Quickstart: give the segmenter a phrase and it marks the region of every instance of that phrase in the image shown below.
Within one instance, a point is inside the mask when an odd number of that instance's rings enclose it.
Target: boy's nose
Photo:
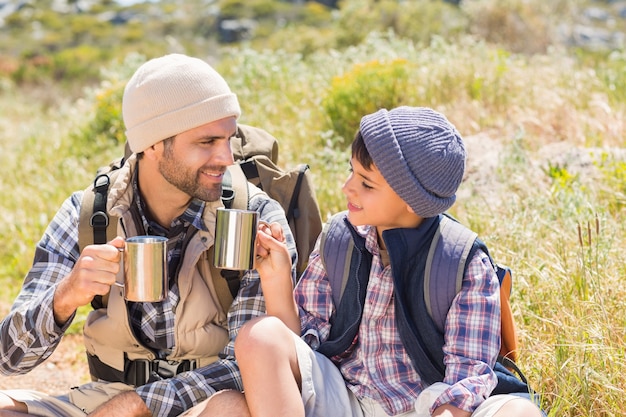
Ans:
[[[342,192],[346,195],[348,195],[352,193],[353,192],[352,181],[353,175],[350,175],[346,180],[343,185],[342,188]]]

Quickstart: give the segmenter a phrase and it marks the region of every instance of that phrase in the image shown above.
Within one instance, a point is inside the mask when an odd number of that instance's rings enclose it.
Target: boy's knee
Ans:
[[[246,401],[242,392],[231,390],[224,390],[216,393],[206,400],[197,405],[181,415],[181,417],[211,417],[215,416],[224,417],[234,416],[239,417],[248,417],[250,416]]]
[[[0,392],[0,416],[7,415],[7,416],[14,415],[8,412],[27,413],[27,409],[26,405],[22,402],[16,401],[2,392]]]
[[[542,414],[540,410],[534,403],[529,400],[522,398],[518,398],[507,402],[495,415],[497,417],[501,416],[504,417],[542,417]]]
[[[291,338],[291,331],[280,319],[270,316],[264,316],[252,320],[246,323],[240,330],[235,341],[235,355],[239,358],[243,357],[252,353],[261,353],[268,351],[274,354],[278,352],[289,343],[285,343],[286,338]]]

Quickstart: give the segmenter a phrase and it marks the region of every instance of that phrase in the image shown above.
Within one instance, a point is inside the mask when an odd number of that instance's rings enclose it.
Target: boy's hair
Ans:
[[[353,141],[351,151],[352,151],[352,155],[365,169],[370,170],[373,163],[371,156],[365,145],[362,134],[359,129],[357,132]]]
[[[463,178],[465,167],[465,149],[461,136],[453,125],[441,114],[429,108],[401,106],[389,111],[382,109],[361,119],[359,131],[361,139],[357,137],[353,146],[354,155],[362,164],[370,158],[390,186],[412,209],[416,214],[424,218],[433,217],[446,211],[456,201],[456,192]],[[362,149],[361,140],[367,152]]]

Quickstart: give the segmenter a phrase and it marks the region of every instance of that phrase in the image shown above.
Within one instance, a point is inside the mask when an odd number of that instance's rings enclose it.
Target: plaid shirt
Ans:
[[[348,388],[359,398],[371,398],[380,404],[388,415],[394,415],[411,411],[419,394],[427,387],[413,367],[409,355],[403,346],[397,326],[394,304],[394,289],[391,268],[383,265],[375,227],[359,227],[358,231],[366,237],[366,247],[373,257],[363,314],[356,343],[346,356],[333,358],[340,370]],[[431,409],[447,403],[470,412],[474,411],[491,392],[497,383],[497,379],[489,364],[494,364],[499,350],[500,339],[499,288],[498,280],[489,260],[481,251],[472,258],[464,278],[461,292],[455,298],[448,314],[445,332],[444,360],[446,365],[445,383],[451,386],[440,395]],[[318,246],[310,257],[307,269],[295,289],[295,297],[299,306],[303,339],[314,349],[329,337],[331,325],[330,319],[335,309],[332,297],[330,284],[321,260]]]
[[[71,195],[63,204],[49,225],[36,247],[33,265],[26,278],[9,314],[0,324],[0,372],[6,375],[26,373],[47,359],[57,346],[74,317],[60,328],[55,322],[52,309],[54,292],[59,282],[70,273],[80,255],[78,240],[78,222],[82,197],[82,190]],[[260,287],[260,280],[257,271],[249,271],[242,278],[239,292],[228,311],[228,321],[230,341],[220,354],[221,359],[205,367],[180,374],[173,378],[144,385],[135,389],[155,416],[175,416],[222,389],[242,389],[240,374],[234,359],[234,340],[241,326],[250,319],[265,313],[265,306]],[[164,303],[132,303],[130,308],[131,324],[137,333],[138,339],[152,348],[164,352],[168,351],[175,345],[174,324],[178,292],[175,278],[171,277],[170,284],[171,291]],[[207,229],[201,218],[204,207],[204,202],[194,201],[182,215],[173,222],[169,232],[150,221],[142,213],[145,232],[168,234],[168,261],[170,265],[177,264],[181,257],[179,242],[191,227]],[[262,194],[252,197],[249,209],[260,211],[260,218],[268,222],[279,222],[285,231],[288,247],[295,265],[296,256],[295,244],[282,209],[278,203]],[[292,272],[295,280],[295,266]]]

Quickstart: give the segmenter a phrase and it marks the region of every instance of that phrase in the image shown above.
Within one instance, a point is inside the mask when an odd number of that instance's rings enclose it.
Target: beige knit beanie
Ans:
[[[236,95],[232,93],[225,80],[205,61],[179,54],[171,54],[145,62],[135,73],[126,85],[122,103],[123,118],[126,128],[126,134],[130,148],[135,153],[143,152],[147,148],[163,140],[199,126],[231,116],[238,118],[241,112]]]

